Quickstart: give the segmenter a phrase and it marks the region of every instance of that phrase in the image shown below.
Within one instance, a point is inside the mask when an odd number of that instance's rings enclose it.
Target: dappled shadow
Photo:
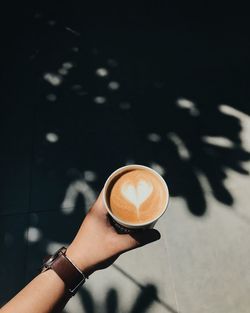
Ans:
[[[105,297],[104,303],[98,304],[98,308],[90,292],[86,288],[80,289],[80,295],[85,312],[92,313],[99,312],[100,308],[108,313],[116,313],[121,311],[122,304],[118,294],[117,290],[113,288],[105,291],[106,296]],[[125,312],[134,313],[140,313],[147,312],[154,303],[157,303],[165,308],[169,312],[173,313],[177,313],[177,311],[169,305],[159,300],[157,293],[157,288],[152,284],[148,284],[141,287],[137,294],[133,304],[130,310]]]
[[[30,126],[27,131],[31,136],[25,145],[21,145],[19,159],[23,160],[22,149],[30,153],[27,179],[29,186],[27,201],[29,224],[24,237],[29,247],[27,275],[28,280],[37,272],[44,254],[52,253],[63,244],[70,243],[85,215],[110,173],[120,166],[131,163],[137,163],[150,166],[159,172],[167,181],[171,195],[181,197],[186,201],[188,210],[195,216],[203,216],[207,211],[206,193],[210,192],[221,203],[233,207],[234,197],[224,184],[230,169],[245,176],[249,174],[244,168],[244,162],[250,160],[250,155],[242,140],[242,115],[249,119],[249,91],[245,81],[248,74],[244,68],[248,61],[249,49],[244,37],[239,34],[225,34],[196,31],[192,33],[178,26],[174,29],[168,28],[156,32],[142,30],[133,32],[128,30],[115,31],[110,29],[92,30],[85,28],[84,20],[78,20],[73,26],[64,21],[63,16],[49,16],[39,11],[30,11],[22,29],[13,40],[9,57],[12,62],[6,62],[4,69],[6,76],[6,90],[2,92],[6,105],[6,117],[18,112],[13,124],[11,121],[2,144],[8,147],[10,140],[19,140],[18,134],[22,127]],[[130,312],[145,312],[157,298],[157,288],[153,285],[142,287]],[[119,305],[119,299],[115,289],[109,289],[104,304],[108,312],[116,312]],[[86,312],[95,312],[95,305],[91,294],[84,288],[80,295]],[[7,189],[1,205],[8,207],[8,201],[17,193],[23,195],[21,183],[15,190]],[[7,149],[3,167],[9,162],[11,167],[15,160],[8,156],[14,151]],[[13,171],[10,179],[14,180],[20,175],[18,171]],[[19,114],[25,111],[26,121],[19,120]],[[17,95],[12,95],[12,90],[18,90]]]
[[[135,312],[146,312],[155,300],[156,293],[157,293],[155,285],[147,285],[139,292],[135,300],[133,307],[128,312],[134,313]],[[115,313],[121,311],[120,305],[120,301],[118,295],[117,290],[113,288],[105,291],[106,295],[104,302],[101,306],[103,310],[108,313]],[[87,313],[94,313],[99,311],[95,306],[95,302],[88,290],[84,288],[80,292],[80,294],[84,308]]]
[[[194,215],[201,216],[205,213],[207,208],[204,185],[200,182],[205,177],[209,189],[217,200],[229,206],[233,205],[233,196],[225,186],[228,169],[232,169],[241,174],[249,174],[242,166],[242,162],[249,160],[250,156],[242,144],[241,136],[242,126],[240,120],[233,110],[242,105],[242,99],[238,100],[234,90],[228,88],[234,83],[237,90],[238,82],[233,78],[228,76],[228,63],[222,63],[223,53],[230,54],[226,50],[226,42],[220,44],[216,38],[205,41],[196,34],[191,37],[186,32],[176,33],[176,37],[169,31],[154,33],[123,33],[124,37],[117,37],[117,33],[110,31],[104,32],[77,30],[77,34],[61,23],[52,26],[47,24],[45,16],[39,19],[35,18],[37,31],[40,39],[29,43],[36,46],[39,52],[31,58],[32,73],[30,79],[34,80],[35,119],[34,124],[34,183],[32,195],[32,202],[38,211],[48,206],[57,208],[61,200],[65,211],[74,205],[68,196],[73,193],[74,202],[78,195],[86,196],[90,191],[84,178],[85,172],[94,174],[89,183],[93,190],[100,191],[107,176],[118,167],[131,162],[148,165],[159,171],[167,181],[172,196],[181,196],[186,200],[189,209]],[[206,44],[219,53],[209,55],[206,50]],[[193,54],[180,47],[188,43]],[[40,194],[48,192],[49,201]],[[82,176],[80,180],[75,180],[74,175]],[[186,57],[186,61],[180,60],[181,55]],[[180,34],[182,42],[176,40]]]

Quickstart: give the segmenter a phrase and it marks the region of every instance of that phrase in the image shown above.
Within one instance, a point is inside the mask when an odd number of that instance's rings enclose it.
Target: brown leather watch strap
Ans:
[[[65,251],[62,249],[58,251],[58,254],[48,267],[46,267],[46,269],[50,269],[54,270],[57,274],[64,282],[71,295],[74,295],[78,289],[85,281],[85,276],[71,261],[65,254]]]

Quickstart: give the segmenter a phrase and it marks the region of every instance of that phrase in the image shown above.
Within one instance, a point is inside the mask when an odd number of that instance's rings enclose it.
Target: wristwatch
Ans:
[[[48,258],[43,265],[41,273],[42,272],[44,272],[50,269],[54,270],[59,277],[63,280],[69,292],[70,296],[76,295],[75,294],[85,281],[87,277],[84,274],[66,255],[67,248],[63,247],[62,247],[53,255]]]

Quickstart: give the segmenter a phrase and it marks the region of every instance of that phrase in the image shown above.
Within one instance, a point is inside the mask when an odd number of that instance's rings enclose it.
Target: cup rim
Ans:
[[[146,226],[155,223],[166,211],[168,207],[169,201],[169,190],[166,182],[161,175],[151,168],[147,166],[138,164],[129,164],[131,165],[126,165],[119,168],[110,174],[104,185],[103,192],[103,200],[106,208],[108,212],[114,220],[123,226],[130,228],[133,228]],[[106,192],[110,183],[114,177],[118,174],[122,172],[127,169],[144,169],[150,171],[159,178],[165,188],[166,194],[166,200],[163,206],[163,208],[160,214],[159,214],[153,219],[149,221],[142,223],[132,223],[126,222],[122,220],[117,217],[112,213],[106,200]]]

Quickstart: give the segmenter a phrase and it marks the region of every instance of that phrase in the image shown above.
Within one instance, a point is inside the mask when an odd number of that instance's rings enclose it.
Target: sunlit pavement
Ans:
[[[39,272],[43,257],[70,243],[82,220],[110,173],[124,164],[138,163],[150,166],[163,175],[169,185],[171,197],[168,210],[155,226],[161,233],[161,239],[157,242],[122,256],[110,268],[93,274],[78,294],[73,297],[64,310],[69,313],[121,312],[138,313],[147,312],[198,313],[248,313],[250,305],[249,238],[250,232],[249,190],[250,184],[250,136],[249,93],[246,81],[248,74],[245,70],[249,54],[248,39],[236,32],[225,33],[223,38],[209,31],[205,34],[198,30],[193,33],[180,28],[154,32],[118,32],[109,30],[93,31],[78,29],[40,11],[33,11],[24,29],[13,40],[13,49],[8,49],[11,61],[4,65],[3,109],[1,128],[1,142],[0,249],[0,306],[4,303]]]

